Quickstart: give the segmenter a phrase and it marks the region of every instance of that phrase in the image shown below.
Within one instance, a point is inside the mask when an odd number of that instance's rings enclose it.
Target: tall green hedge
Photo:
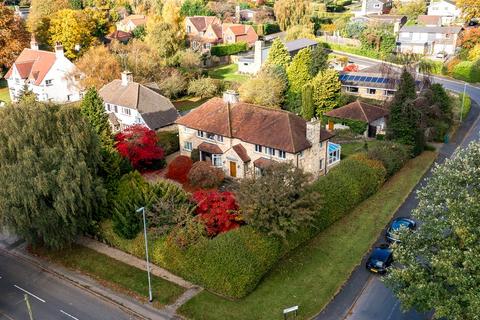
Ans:
[[[213,46],[210,51],[211,55],[216,56],[226,56],[236,54],[247,50],[247,43],[245,42],[237,42],[239,43],[227,44],[222,44]]]
[[[480,82],[480,66],[478,62],[466,61],[462,61],[455,66],[452,72],[452,76],[457,79],[463,80],[469,82]]]

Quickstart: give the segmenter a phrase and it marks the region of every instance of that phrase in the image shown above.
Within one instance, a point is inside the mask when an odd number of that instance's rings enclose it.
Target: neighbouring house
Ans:
[[[430,27],[437,27],[442,26],[442,16],[430,15],[419,15],[417,19],[418,24],[423,26]]]
[[[401,73],[395,69],[384,64],[378,64],[373,66],[366,68],[356,72],[341,71],[339,76],[342,86],[342,91],[352,95],[379,100],[385,100],[393,97],[398,86]]]
[[[369,14],[364,16],[354,17],[353,16],[352,21],[361,21],[366,23],[375,24],[382,24],[393,25],[395,35],[399,31],[402,26],[405,25],[408,19],[406,15],[393,15],[387,14],[383,15],[373,14]]]
[[[208,51],[212,46],[216,44],[221,43],[222,35],[222,23],[217,17],[213,16],[193,16],[189,17],[186,17],[185,21],[186,29],[186,34],[190,47],[195,50],[204,51]]]
[[[455,1],[451,0],[432,0],[429,5],[427,9],[427,14],[434,16],[442,16],[442,25],[448,25],[454,21],[461,16],[461,10],[456,6]]]
[[[131,72],[125,71],[121,73],[121,80],[114,80],[101,88],[98,92],[104,101],[105,109],[108,114],[110,123],[114,131],[122,130],[132,125],[139,124],[144,125],[152,130],[167,129],[174,126],[174,122],[179,116],[178,112],[169,99],[163,96],[157,91],[158,87],[142,85],[133,81],[133,77]]]
[[[80,76],[72,76],[75,72],[76,66],[64,56],[63,45],[56,44],[54,52],[39,50],[37,41],[33,37],[31,43],[31,48],[25,48],[17,58],[12,66],[5,75],[8,85],[11,101],[18,101],[19,97],[27,90],[34,93],[38,101],[47,102],[49,101],[58,103],[73,102],[82,99],[82,92],[79,84]]]
[[[240,9],[240,6],[236,6],[236,21],[239,22],[244,21],[258,23],[263,23],[267,21],[273,22],[275,19],[273,9],[269,7],[265,6],[258,8],[254,8]]]
[[[261,174],[262,170],[273,163],[289,161],[294,165],[316,176],[325,174],[328,169],[340,162],[341,147],[329,141],[333,134],[321,128],[320,121],[316,120],[309,122],[294,114],[286,111],[273,109],[240,102],[235,92],[225,92],[223,98],[212,98],[186,115],[177,120],[181,151],[182,155],[190,156],[194,149],[199,150],[201,160],[209,162],[215,167],[222,168],[226,175],[235,178],[242,178]]]
[[[222,26],[222,37],[223,43],[228,44],[242,42],[246,42],[249,47],[254,45],[254,44],[258,39],[258,35],[254,29],[251,25],[241,24],[231,24],[223,23]]]
[[[250,52],[245,55],[240,56],[237,62],[238,68],[238,73],[255,74],[259,71],[266,60],[270,49],[270,47],[265,47],[265,41],[256,41],[253,52]],[[318,42],[310,39],[303,38],[295,40],[284,43],[287,49],[287,50],[292,57],[296,55],[301,49],[308,48],[312,48],[318,45]]]
[[[14,11],[15,15],[19,16],[22,20],[26,20],[27,19],[30,12],[30,7],[19,6],[15,6],[15,10]]]
[[[105,37],[105,43],[110,43],[114,40],[116,40],[124,44],[128,43],[128,41],[132,38],[132,34],[129,32],[125,32],[120,30],[116,30],[106,36]]]
[[[365,124],[365,130],[362,134],[366,137],[374,137],[378,134],[385,134],[386,122],[386,118],[390,112],[387,109],[357,100],[358,101],[353,102],[341,107],[325,113],[325,116],[329,118],[328,123],[328,130],[332,131],[335,129],[344,129],[348,128],[348,122],[351,121],[360,122]]]
[[[457,42],[463,27],[458,26],[438,27],[433,27],[421,26],[415,25],[417,26],[405,26],[400,29],[397,41],[397,52],[406,53],[412,53],[435,56],[439,53],[444,52],[449,55],[454,55],[457,47]]]
[[[354,12],[355,16],[362,16],[375,14],[380,15],[384,14],[388,14],[391,10],[393,6],[393,1],[391,0],[362,0],[362,5],[360,11],[356,11]]]
[[[120,21],[116,23],[116,29],[125,32],[131,32],[136,28],[140,26],[144,26],[146,24],[147,18],[145,15],[129,15]]]

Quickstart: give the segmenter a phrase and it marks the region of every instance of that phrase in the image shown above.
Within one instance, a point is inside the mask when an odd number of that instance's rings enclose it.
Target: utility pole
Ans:
[[[145,243],[146,258],[147,270],[148,283],[149,291],[149,302],[152,302],[153,300],[151,284],[150,270],[149,259],[148,246],[147,235],[146,220],[145,211],[145,207],[142,207],[138,209],[137,208],[136,212],[142,212],[143,214],[144,233]]]
[[[24,297],[28,312],[30,320],[34,320],[31,307],[29,302],[28,295],[26,294],[24,294]]]
[[[466,90],[467,83],[465,81],[464,86],[464,87],[462,99],[462,104],[460,116],[460,124],[463,120],[463,113],[465,100]]]

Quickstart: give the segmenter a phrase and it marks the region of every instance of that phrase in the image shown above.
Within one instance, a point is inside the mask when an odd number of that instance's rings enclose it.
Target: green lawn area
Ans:
[[[211,69],[210,69],[208,73],[210,77],[217,79],[220,79],[231,82],[236,82],[241,83],[245,81],[250,77],[246,75],[238,74],[237,73],[238,69],[238,65],[236,64],[231,64],[229,65],[223,66]]]
[[[105,285],[113,289],[130,294],[142,301],[148,301],[148,284],[146,271],[133,267],[90,249],[82,246],[76,245],[69,249],[58,251],[48,251],[44,249],[35,249],[33,252],[51,261],[88,275]],[[154,305],[157,307],[173,303],[185,290],[181,287],[156,276],[152,276],[151,281],[154,300]]]
[[[196,97],[185,97],[183,98],[172,102],[175,107],[178,111],[186,111],[190,110],[199,106],[203,103],[208,100],[208,98],[204,98],[204,99]]]
[[[364,142],[365,141],[362,140],[353,142],[345,143],[341,143],[341,154],[343,158],[348,157],[348,156],[361,151],[364,149]],[[367,141],[368,146],[372,146],[378,143],[378,140],[370,140],[372,141]]]
[[[0,101],[5,101],[3,102],[9,103],[10,101],[10,97],[6,79],[0,79]]]
[[[299,314],[297,319],[307,319],[318,313],[341,287],[377,238],[379,234],[437,156],[432,152],[425,152],[416,158],[411,160],[381,188],[379,192],[364,202],[351,213],[298,249],[294,253],[280,261],[276,267],[269,273],[254,292],[245,298],[238,301],[226,300],[207,292],[200,293],[180,308],[179,312],[190,319],[283,319],[282,309],[299,304]]]

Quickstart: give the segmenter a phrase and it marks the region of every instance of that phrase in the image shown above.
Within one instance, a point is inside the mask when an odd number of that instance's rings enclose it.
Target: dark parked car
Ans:
[[[402,217],[400,217],[393,220],[390,226],[387,230],[386,234],[386,238],[388,242],[399,242],[398,231],[402,228],[406,228],[410,230],[414,230],[416,227],[416,223],[413,219]]]
[[[366,263],[366,268],[370,271],[374,273],[385,274],[388,267],[392,264],[393,260],[393,250],[386,244],[374,248],[371,254]]]

